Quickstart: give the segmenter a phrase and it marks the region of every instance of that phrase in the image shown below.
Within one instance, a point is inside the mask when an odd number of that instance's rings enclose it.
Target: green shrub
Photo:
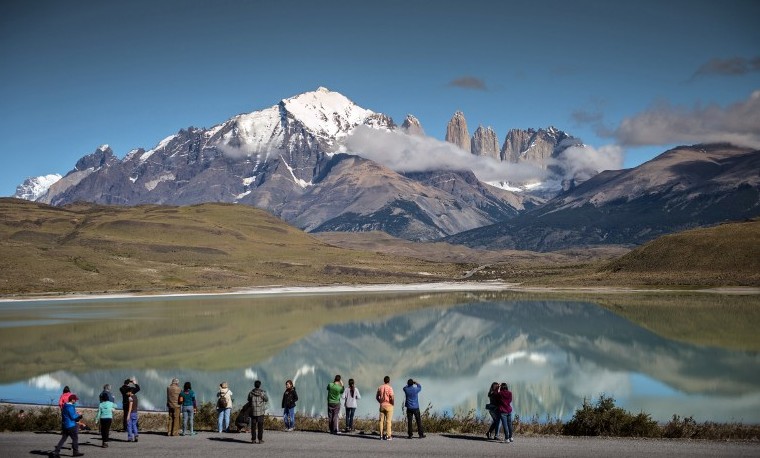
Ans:
[[[575,413],[573,417],[563,428],[563,434],[578,436],[595,436],[660,437],[660,430],[656,422],[652,420],[649,414],[642,413],[634,415],[615,405],[614,398],[602,394],[594,406],[585,398],[583,404]]]

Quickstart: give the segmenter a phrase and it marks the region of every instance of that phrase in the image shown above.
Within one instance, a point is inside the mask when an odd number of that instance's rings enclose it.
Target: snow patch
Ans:
[[[282,156],[281,157],[281,158],[291,175],[293,179],[296,184],[303,188],[305,188],[312,185],[312,183],[296,177],[292,168]]]
[[[144,186],[146,190],[151,191],[157,187],[159,183],[166,181],[172,181],[176,179],[173,173],[168,173],[158,177],[157,179],[146,182]]]

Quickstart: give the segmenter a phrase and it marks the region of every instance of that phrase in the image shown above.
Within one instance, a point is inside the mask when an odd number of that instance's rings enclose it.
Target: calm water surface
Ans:
[[[298,412],[316,415],[326,415],[326,386],[336,374],[355,379],[362,397],[357,414],[375,417],[377,408],[373,392],[388,374],[400,399],[405,381],[412,376],[422,384],[421,403],[440,413],[482,411],[491,381],[507,381],[514,394],[514,410],[522,417],[569,419],[586,397],[595,399],[602,393],[613,396],[619,406],[636,413],[643,411],[664,422],[676,414],[701,420],[760,423],[760,354],[697,346],[664,339],[593,303],[537,300],[527,296],[480,293],[413,293],[311,294],[280,296],[222,296],[49,301],[0,303],[0,399],[5,401],[43,403],[55,402],[65,384],[81,397],[84,405],[94,405],[103,384],[110,383],[116,391],[126,377],[136,376],[141,386],[141,407],[161,410],[165,404],[165,388],[173,376],[192,383],[200,401],[212,401],[221,381],[228,381],[238,408],[258,378],[270,395],[270,413],[278,414],[285,379],[294,379],[299,395]]]

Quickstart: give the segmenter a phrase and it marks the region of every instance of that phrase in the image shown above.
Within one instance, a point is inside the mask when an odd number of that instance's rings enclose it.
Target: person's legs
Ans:
[[[387,423],[387,428],[389,440],[392,436],[392,422],[394,407],[389,405],[388,409],[388,413],[387,418],[388,418]]]
[[[61,438],[55,448],[54,454],[60,454],[60,451],[62,447],[66,441],[71,435],[71,434],[70,430],[73,428],[68,428],[70,429],[63,429],[61,433]]]
[[[69,433],[72,439],[72,450],[74,455],[77,455],[79,453],[78,432],[79,427],[80,426],[76,425],[72,428],[70,428],[70,433]]]
[[[224,413],[225,409],[221,409],[217,408],[218,419],[217,423],[217,427],[218,433],[221,433],[223,429]]]
[[[328,414],[329,420],[330,432],[334,434],[338,433],[339,429],[339,420],[340,404],[328,404]]]
[[[193,413],[192,406],[182,406],[182,420],[183,424],[182,433],[184,435],[189,434],[192,430],[192,419]]]
[[[386,416],[385,410],[381,407],[380,406],[379,415],[379,432],[382,440],[383,439],[385,438],[384,427]]]
[[[110,430],[112,422],[112,419],[101,419],[100,421],[101,437],[103,442],[103,446],[107,448],[107,443],[109,440]]]
[[[346,408],[346,429],[350,431],[354,430],[354,417],[356,409],[357,408]]]
[[[295,427],[295,407],[294,407],[289,410],[290,417],[290,428],[292,431]]]
[[[408,438],[412,438],[413,436],[412,420],[413,416],[413,410],[415,409],[412,409],[406,408]]]
[[[500,419],[500,415],[497,410],[493,409],[489,409],[489,413],[492,418],[492,423],[488,431],[488,435],[492,434],[495,439],[498,435],[499,431]]]
[[[504,439],[506,442],[509,438],[509,434],[508,419],[509,414],[505,413],[501,412],[503,413],[500,413],[500,418],[505,438]]]
[[[194,431],[194,411],[193,406],[189,406],[188,412],[189,416],[189,421],[190,433],[191,435],[195,434]]]
[[[257,428],[258,440],[259,442],[263,441],[264,420],[264,416],[262,415],[257,417],[256,416]]]
[[[420,410],[421,409],[414,409],[414,415],[416,422],[417,428],[417,432],[419,437],[423,437],[425,436],[424,431],[422,425]]]
[[[510,414],[507,414],[507,425],[508,429],[507,432],[508,434],[507,439],[512,440],[513,432],[512,413],[508,413]]]
[[[180,430],[181,424],[181,411],[179,406],[178,406],[171,409],[173,425],[172,423],[172,435],[177,436]]]

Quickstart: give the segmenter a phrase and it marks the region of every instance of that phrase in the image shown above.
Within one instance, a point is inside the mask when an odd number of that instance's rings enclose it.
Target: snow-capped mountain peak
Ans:
[[[41,196],[45,194],[52,185],[63,177],[59,174],[50,174],[48,175],[27,178],[22,184],[17,186],[16,191],[13,197],[32,201],[36,201]]]
[[[361,124],[375,112],[359,107],[346,97],[339,93],[331,91],[323,87],[319,87],[316,91],[308,92],[281,101],[281,106],[297,120],[301,122],[306,128],[322,137],[339,137],[344,136],[354,127]]]

